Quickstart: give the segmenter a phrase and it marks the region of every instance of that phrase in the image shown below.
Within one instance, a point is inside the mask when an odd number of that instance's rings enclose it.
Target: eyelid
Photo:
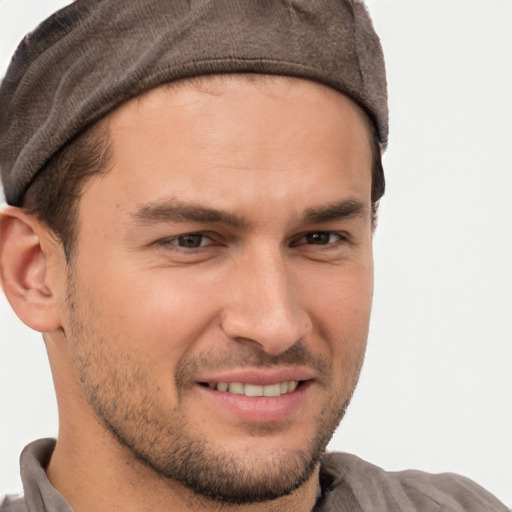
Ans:
[[[321,247],[331,247],[336,245],[341,242],[349,242],[350,238],[349,234],[345,231],[327,230],[312,230],[303,233],[299,235],[292,241],[291,246],[304,245],[313,246],[317,245]],[[339,238],[337,240],[322,244],[322,243],[315,244],[313,243],[301,242],[301,240],[310,235],[314,235],[317,234],[323,234],[334,235]]]
[[[192,231],[177,234],[172,236],[163,237],[155,241],[152,245],[161,246],[171,246],[188,251],[199,250],[213,245],[217,245],[222,242],[223,238],[217,233],[209,231]],[[325,247],[326,248],[335,246],[341,243],[347,243],[351,241],[351,236],[345,231],[322,229],[316,230],[309,230],[301,233],[295,236],[290,243],[290,247],[294,247],[300,245]],[[203,241],[207,239],[208,243],[203,243],[197,247],[188,247],[180,246],[178,240],[188,236],[199,236],[203,237]],[[325,243],[308,243],[305,239],[308,235],[325,234],[336,237],[336,239]]]
[[[208,240],[212,242],[211,238],[206,235],[202,233],[186,233],[188,234],[180,235],[178,236],[170,239],[168,243],[179,246],[179,247],[188,248],[180,245],[178,240],[188,237],[201,237],[201,239],[200,243],[198,247],[191,247],[194,248],[199,248],[211,245],[210,243],[203,243],[203,242]]]
[[[155,241],[154,244],[158,246],[171,246],[175,247],[179,249],[188,250],[201,249],[215,244],[216,242],[211,232],[197,231],[199,232],[187,232],[172,236],[161,238]],[[188,248],[186,247],[180,246],[178,242],[180,238],[186,237],[188,236],[199,236],[203,237],[203,240],[209,240],[210,243],[199,245],[201,246]]]

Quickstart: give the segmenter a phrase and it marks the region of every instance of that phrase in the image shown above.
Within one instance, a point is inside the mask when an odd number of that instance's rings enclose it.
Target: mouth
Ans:
[[[288,394],[293,392],[306,381],[291,380],[289,381],[284,381],[271,384],[263,385],[239,382],[200,382],[199,384],[212,390],[239,395],[244,395],[248,397],[276,397]]]
[[[290,418],[303,409],[309,395],[314,379],[308,380],[286,380],[262,384],[256,384],[252,382],[244,382],[240,380],[229,382],[222,381],[218,382],[199,382],[197,389],[202,391],[201,395],[206,399],[204,406],[209,409],[213,404],[215,408],[210,411],[221,411],[221,421],[226,422],[226,412],[231,414],[245,422],[253,424],[262,424],[282,421]]]
[[[316,384],[318,377],[314,370],[306,367],[288,367],[282,366],[269,368],[247,367],[216,372],[211,374],[198,375],[195,382],[196,396],[202,401],[200,406],[203,411],[209,411],[209,418],[218,417],[220,422],[227,423],[230,416],[252,424],[274,423],[299,417],[311,402],[318,391]]]

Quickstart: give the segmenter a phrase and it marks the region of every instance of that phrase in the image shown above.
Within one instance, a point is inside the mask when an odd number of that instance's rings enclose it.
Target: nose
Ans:
[[[281,353],[305,337],[311,329],[311,319],[301,303],[300,289],[297,282],[298,276],[287,266],[286,259],[279,251],[266,251],[260,250],[257,254],[238,263],[231,273],[225,306],[222,315],[222,329],[228,337],[241,343],[256,345],[269,354],[274,355]]]

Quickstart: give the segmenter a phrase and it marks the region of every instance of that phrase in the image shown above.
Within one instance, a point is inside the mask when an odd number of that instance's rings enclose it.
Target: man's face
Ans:
[[[364,355],[372,297],[371,156],[368,132],[363,115],[351,101],[324,86],[299,79],[248,80],[236,78],[218,81],[208,90],[189,86],[173,90],[160,88],[127,104],[110,116],[111,170],[87,183],[80,203],[77,248],[70,270],[63,324],[70,351],[84,394],[96,416],[128,450],[158,473],[201,494],[235,502],[259,501],[286,494],[304,482],[314,471],[319,458],[343,414],[355,386]]]

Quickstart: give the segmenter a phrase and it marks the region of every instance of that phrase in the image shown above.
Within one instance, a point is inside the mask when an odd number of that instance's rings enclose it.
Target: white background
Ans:
[[[477,481],[512,506],[512,257],[512,0],[367,0],[385,50],[390,91],[391,127],[390,147],[384,159],[388,187],[375,240],[376,290],[367,359],[360,385],[347,416],[332,441],[331,449],[353,452],[389,470],[409,468],[463,473]],[[17,460],[21,448],[32,439],[56,434],[57,414],[50,375],[41,337],[20,324],[1,295],[0,302],[0,493],[19,491]],[[50,13],[69,2],[53,0],[0,0],[0,72],[2,76],[17,41]]]

